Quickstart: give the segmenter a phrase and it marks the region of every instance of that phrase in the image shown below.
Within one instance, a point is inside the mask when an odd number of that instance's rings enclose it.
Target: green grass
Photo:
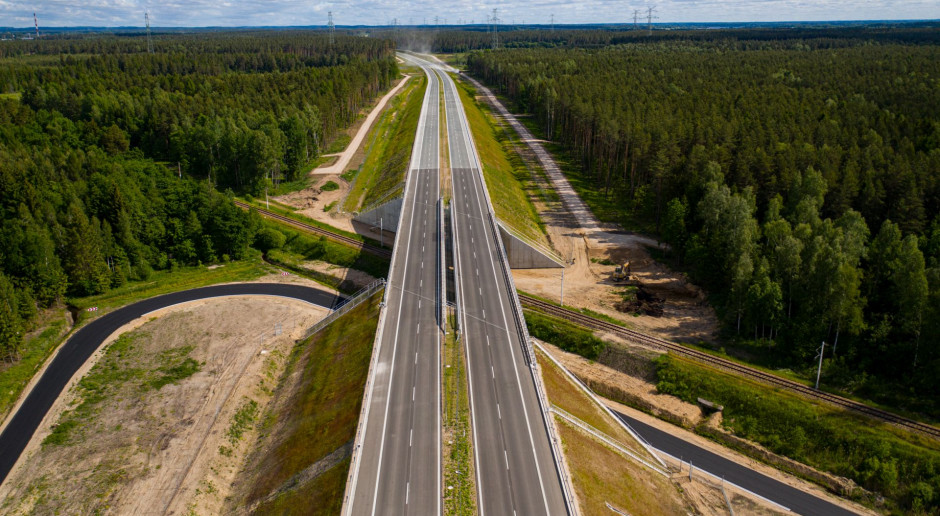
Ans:
[[[338,189],[339,189],[339,185],[335,182],[331,180],[325,182],[320,188],[321,191],[334,191]]]
[[[539,189],[522,159],[514,150],[511,136],[507,130],[500,127],[485,101],[477,101],[474,97],[477,91],[462,81],[456,81],[459,92],[482,164],[484,176],[497,217],[525,236],[538,242],[544,242],[543,225],[529,195],[529,191]]]
[[[343,132],[339,134],[321,154],[333,154],[343,152],[350,143],[352,138],[348,133]]]
[[[596,359],[608,344],[594,336],[592,332],[574,324],[538,312],[526,311],[524,315],[529,333],[534,337],[555,345],[566,351],[571,352],[592,360]]]
[[[88,307],[99,307],[93,315],[98,316],[116,308],[138,301],[159,295],[177,291],[191,289],[219,283],[249,281],[273,272],[273,268],[264,264],[258,251],[250,250],[250,255],[243,260],[233,262],[211,269],[205,266],[182,267],[172,271],[155,271],[147,281],[132,282],[103,294],[80,298],[70,298],[67,303],[81,310],[82,317],[89,313],[84,311]]]
[[[412,79],[394,98],[390,99],[385,110],[367,135],[368,146],[365,160],[346,198],[344,210],[348,212],[355,212],[383,199],[395,197],[402,188],[405,175],[410,160],[422,104],[428,80],[423,75]]]
[[[254,206],[289,218],[307,224],[341,235],[363,242],[378,246],[379,242],[375,240],[363,237],[362,235],[344,230],[305,216],[296,212],[293,208],[274,201],[267,203],[262,199],[244,198],[242,201]]]
[[[12,100],[19,101],[21,98],[22,94],[19,92],[14,92],[10,93],[0,93],[0,100]]]
[[[386,276],[390,264],[388,259],[378,257],[367,252],[359,250],[331,241],[324,237],[308,234],[283,225],[277,225],[277,229],[287,237],[283,250],[299,256],[306,260],[319,260],[341,266],[356,269],[367,273],[377,278]],[[276,224],[271,221],[266,224]],[[289,265],[296,266],[296,262]]]
[[[352,294],[359,290],[359,286],[342,278],[318,271],[303,267],[303,262],[307,260],[302,255],[281,249],[275,249],[268,252],[266,258],[269,262],[300,276],[310,279],[330,288],[337,290],[345,294]]]
[[[303,190],[309,187],[311,183],[311,177],[305,173],[304,176],[293,181],[280,182],[277,186],[268,191],[268,196],[278,196],[287,194],[293,192]]]
[[[333,516],[339,514],[342,508],[342,501],[351,459],[347,459],[324,472],[301,488],[288,491],[267,502],[260,504],[252,513],[256,515],[270,515],[287,516],[291,515],[306,516]]]
[[[444,499],[445,513],[452,515],[471,515],[476,513],[475,480],[471,437],[468,387],[467,383],[465,357],[462,343],[455,340],[455,329],[456,323],[454,317],[448,317],[449,329],[443,351],[443,359],[445,366],[443,373],[443,411],[444,441],[443,445],[444,462],[443,466],[445,486],[453,486],[453,489],[445,489]]]
[[[657,360],[658,390],[694,403],[699,396],[724,406],[723,425],[737,436],[759,443],[775,453],[786,456],[815,468],[849,478],[867,489],[884,495],[892,512],[903,513],[922,510],[935,514],[940,508],[940,442],[857,414],[807,400],[796,395],[742,379],[671,355],[664,355]],[[716,437],[705,426],[699,432]]]
[[[384,293],[379,292],[311,337],[297,344],[275,395],[281,401],[273,410],[275,419],[250,461],[249,480],[243,505],[250,505],[285,487],[284,483],[295,475],[353,439],[357,427],[378,319],[379,305]],[[294,514],[307,513],[314,507],[338,507],[342,502],[342,494],[348,468],[347,461],[317,479],[270,503],[272,507],[262,513]],[[326,494],[320,493],[315,504],[310,504],[311,496],[315,495],[329,485]]]
[[[19,360],[11,364],[5,364],[0,371],[0,421],[6,418],[16,402],[24,388],[45,362],[48,357],[57,347],[61,343],[67,328],[66,311],[56,311],[56,318],[51,322],[37,335],[25,341],[23,345]]]
[[[245,432],[251,428],[257,417],[259,412],[259,407],[257,402],[247,398],[233,416],[230,426],[226,433],[229,442],[233,447],[241,440]]]
[[[324,206],[322,209],[324,212],[328,212],[334,208],[338,202],[339,201],[334,201]]]

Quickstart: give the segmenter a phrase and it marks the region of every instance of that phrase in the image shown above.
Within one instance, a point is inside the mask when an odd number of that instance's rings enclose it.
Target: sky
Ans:
[[[495,7],[502,23],[548,24],[553,13],[556,24],[573,23],[632,23],[634,10],[639,9],[645,14],[647,6],[656,5],[657,22],[719,22],[936,19],[940,16],[940,0],[654,0],[644,3],[633,0],[539,0],[476,2],[465,0],[438,1],[426,0],[353,0],[329,3],[295,0],[96,0],[0,0],[0,26],[25,27],[33,25],[33,11],[38,15],[40,27],[87,26],[143,26],[144,11],[150,11],[152,26],[161,27],[326,25],[328,12],[333,11],[336,25],[384,25],[397,18],[399,25],[433,23],[436,16],[441,24],[484,23]]]

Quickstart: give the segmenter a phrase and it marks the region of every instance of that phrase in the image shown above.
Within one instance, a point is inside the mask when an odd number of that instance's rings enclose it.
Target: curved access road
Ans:
[[[845,516],[850,516],[856,514],[851,510],[762,474],[680,438],[622,413],[615,412],[620,418],[644,438],[655,449],[687,462],[691,461],[696,470],[702,470],[721,478],[785,508],[796,514],[819,514]]]
[[[167,294],[144,300],[118,309],[92,321],[74,333],[62,346],[22,404],[12,416],[9,423],[0,435],[0,485],[4,481],[53,404],[61,394],[73,376],[110,335],[126,324],[148,313],[174,305],[203,299],[229,296],[260,295],[292,298],[330,309],[341,298],[332,292],[313,287],[289,284],[259,283],[243,283],[211,286]]]

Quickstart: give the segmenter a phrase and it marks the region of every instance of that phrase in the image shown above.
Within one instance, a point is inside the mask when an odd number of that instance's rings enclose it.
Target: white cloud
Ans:
[[[150,10],[153,26],[205,26],[324,25],[331,9],[337,25],[361,25],[384,24],[396,17],[400,24],[432,22],[437,15],[441,23],[483,23],[494,8],[498,8],[500,17],[506,23],[548,23],[553,12],[557,23],[612,23],[632,21],[632,11],[655,3],[660,22],[708,22],[893,19],[940,19],[940,2],[932,0],[652,0],[630,4],[621,0],[586,0],[573,3],[562,0],[532,0],[513,2],[489,0],[483,3],[466,0],[455,0],[447,3],[424,0],[358,0],[314,3],[302,0],[40,0],[36,1],[0,0],[0,25],[21,27],[32,26],[32,13],[36,11],[41,26],[143,26],[144,12]]]

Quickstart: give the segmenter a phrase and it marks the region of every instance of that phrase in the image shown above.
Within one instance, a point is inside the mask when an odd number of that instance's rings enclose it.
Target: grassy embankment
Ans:
[[[273,273],[277,270],[263,263],[255,251],[252,256],[243,260],[226,264],[211,270],[204,266],[180,268],[173,271],[155,271],[146,281],[134,281],[100,295],[81,298],[70,298],[66,302],[75,308],[78,319],[73,329],[77,329],[91,316],[97,317],[122,306],[158,295],[215,284],[252,280],[267,274]],[[32,337],[25,340],[19,361],[0,367],[0,420],[6,417],[27,384],[46,361],[50,355],[64,340],[69,332],[68,313],[64,306],[50,310],[43,316],[41,326]],[[86,312],[88,307],[99,307],[96,312]]]
[[[253,514],[297,514],[314,515],[339,514],[350,462],[347,455],[315,475],[297,476],[341,447],[351,445],[358,422],[382,297],[381,291],[310,338],[297,344],[274,395],[275,403],[261,419],[261,436],[236,483],[241,499],[232,501],[233,507],[250,508]]]
[[[343,207],[346,212],[355,212],[383,199],[392,199],[403,189],[403,182],[410,160],[422,104],[428,80],[422,75],[411,80],[400,93],[390,100],[384,112],[367,137],[368,145],[365,160],[355,178]]]
[[[456,81],[459,92],[482,164],[484,176],[496,215],[502,221],[524,236],[544,244],[546,240],[544,236],[543,225],[530,197],[530,192],[537,194],[538,185],[533,179],[522,158],[515,152],[509,132],[498,124],[488,104],[475,98],[476,90],[462,81]]]
[[[691,402],[702,397],[723,405],[723,426],[735,436],[759,443],[773,452],[796,460],[817,469],[850,478],[863,487],[884,495],[887,509],[893,513],[922,512],[935,515],[940,507],[940,442],[869,418],[815,402],[669,355],[663,355],[657,362],[658,390]],[[726,444],[741,448],[720,433],[703,425],[696,431]],[[873,503],[858,493],[850,493],[864,503]],[[746,454],[752,450],[742,449]]]
[[[686,513],[688,504],[674,485],[666,478],[644,467],[595,437],[556,415],[555,419],[582,514],[610,514],[607,502],[632,515],[661,515]],[[539,351],[538,356],[549,401],[597,430],[622,446],[648,461],[653,461],[644,449],[635,442],[629,434],[564,375],[564,374]]]
[[[476,514],[475,468],[473,459],[471,426],[465,356],[462,341],[456,341],[455,321],[454,317],[449,317],[449,332],[446,336],[443,352],[443,426],[442,446],[444,479],[444,509],[446,514],[456,516],[467,516]]]
[[[356,233],[347,231],[308,217],[300,213],[297,213],[297,209],[273,200],[258,199],[246,196],[245,198],[238,199],[255,207],[269,211],[309,225],[348,237],[358,241],[368,243],[375,246],[379,246],[379,241],[368,238]]]

